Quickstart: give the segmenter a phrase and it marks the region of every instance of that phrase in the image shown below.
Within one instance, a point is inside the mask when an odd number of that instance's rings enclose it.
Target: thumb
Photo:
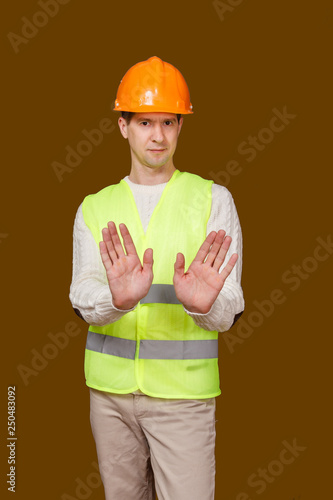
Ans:
[[[175,262],[174,266],[175,276],[182,277],[184,273],[185,262],[185,258],[183,254],[181,253],[177,253],[176,261]]]
[[[145,250],[143,257],[143,271],[146,272],[151,270],[153,265],[153,249],[151,248],[149,248]]]

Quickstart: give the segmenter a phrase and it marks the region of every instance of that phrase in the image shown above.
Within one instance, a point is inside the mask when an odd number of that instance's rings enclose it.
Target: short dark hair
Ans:
[[[128,126],[130,122],[135,113],[133,112],[123,111],[122,110],[121,115],[126,121],[126,122]],[[181,116],[181,114],[176,114],[178,122],[179,123]]]

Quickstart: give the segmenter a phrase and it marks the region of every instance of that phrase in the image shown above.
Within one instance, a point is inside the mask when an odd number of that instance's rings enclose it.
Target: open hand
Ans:
[[[125,253],[122,245],[114,222],[109,222],[107,227],[102,230],[103,241],[100,242],[100,253],[106,272],[112,296],[113,305],[118,309],[130,309],[136,305],[141,299],[147,295],[153,279],[153,250],[150,248],[146,249],[143,258],[143,265],[141,265],[135,246],[128,230],[125,224],[120,224],[119,227],[126,252]]]
[[[174,267],[174,276],[173,280],[177,298],[185,307],[189,312],[206,314],[210,309],[222,288],[227,277],[228,277],[236,263],[238,256],[236,253],[231,256],[228,262],[219,274],[219,270],[224,261],[232,240],[230,236],[226,236],[225,230],[219,230],[216,234],[215,230],[208,235],[186,273],[184,273],[185,259],[183,253],[178,253]]]

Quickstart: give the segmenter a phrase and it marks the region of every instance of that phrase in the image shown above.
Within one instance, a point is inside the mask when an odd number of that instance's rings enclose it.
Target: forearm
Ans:
[[[244,302],[243,293],[241,285],[242,261],[243,246],[242,241],[242,234],[238,216],[234,202],[230,193],[227,189],[219,185],[213,184],[212,189],[212,205],[211,214],[207,226],[207,234],[220,229],[224,229],[227,235],[232,236],[232,241],[225,260],[226,263],[233,253],[238,253],[238,258],[237,263],[229,276],[226,280],[223,287],[216,300],[207,314],[194,314],[184,309],[193,319],[198,326],[210,331],[216,330],[220,332],[226,331],[231,328],[234,322],[240,315],[244,309]]]
[[[233,324],[237,319],[244,309],[244,301],[242,291],[235,283],[231,284],[229,280],[229,283],[224,285],[222,290],[208,313],[204,314],[196,314],[185,310],[192,318],[197,325],[202,328],[209,331],[215,331],[223,332],[229,330]]]
[[[77,281],[71,285],[70,298],[73,308],[78,315],[88,323],[92,325],[101,326],[112,323],[120,319],[127,311],[121,311],[115,308],[113,304],[109,286],[97,282],[96,279],[89,279],[83,279],[83,282]]]
[[[101,261],[98,248],[92,235],[89,229],[85,224],[82,213],[82,207],[80,206],[77,212],[74,226],[73,239],[73,272],[72,281],[70,289],[70,300],[76,313],[88,323],[93,325],[102,326],[118,320],[129,311],[120,311],[114,307],[110,290],[107,280],[105,270]]]

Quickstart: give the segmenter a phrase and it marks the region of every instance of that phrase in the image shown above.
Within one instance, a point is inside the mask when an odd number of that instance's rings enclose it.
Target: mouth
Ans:
[[[167,150],[165,149],[167,148],[162,148],[164,149],[150,149],[148,150],[154,153],[161,153]]]

